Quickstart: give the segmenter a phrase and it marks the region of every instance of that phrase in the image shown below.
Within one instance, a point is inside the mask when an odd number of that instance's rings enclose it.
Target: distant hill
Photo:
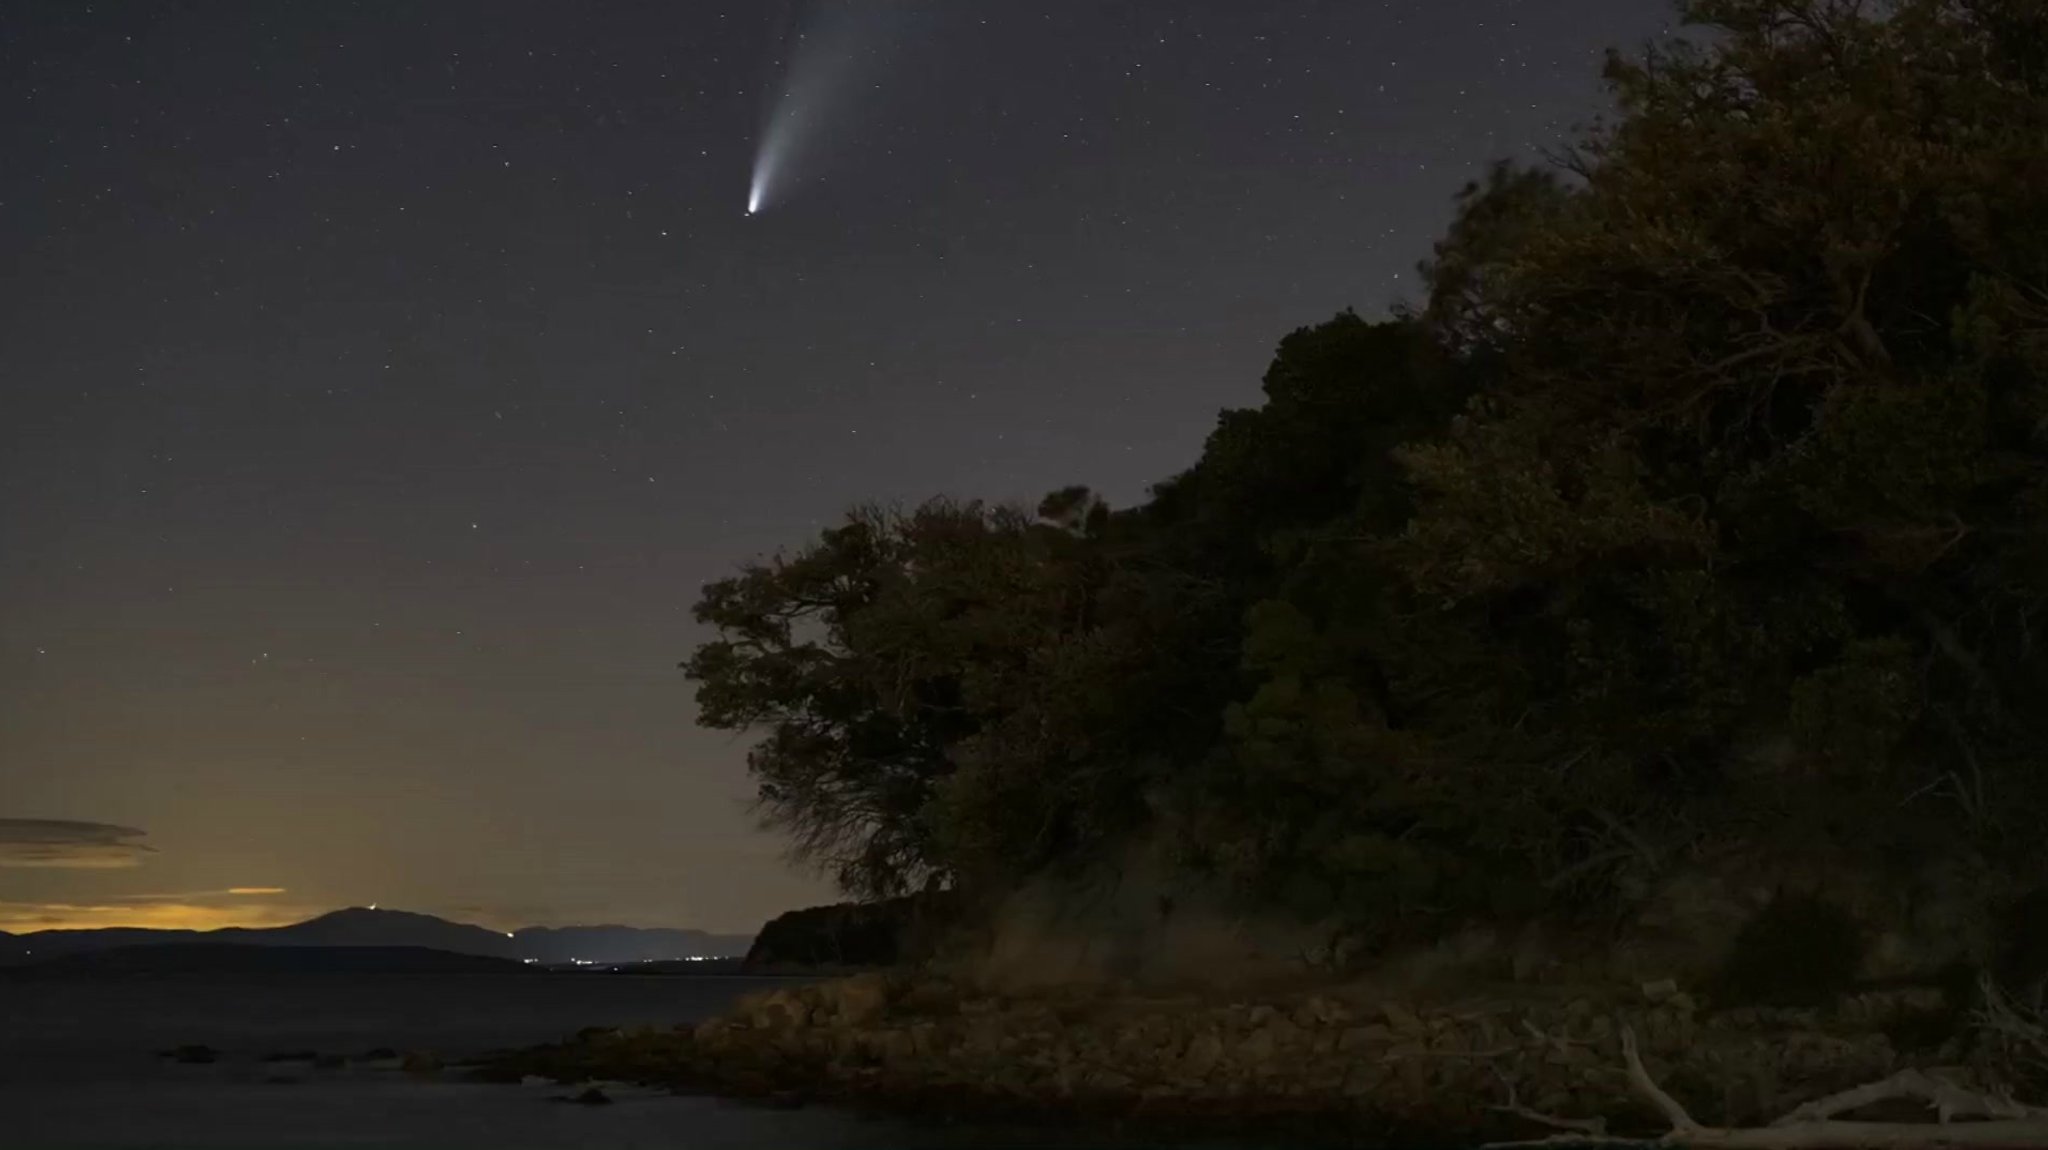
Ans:
[[[697,958],[737,958],[746,954],[754,936],[717,935],[693,930],[602,925],[561,927],[529,927],[516,932],[514,940],[522,957],[533,957],[546,964],[581,960],[597,963],[643,962]]]
[[[336,911],[301,923],[266,929],[229,928],[212,931],[123,928],[42,931],[0,938],[0,964],[18,964],[74,954],[135,947],[206,943],[264,947],[405,947],[542,964],[635,962],[696,957],[734,957],[746,954],[752,936],[717,935],[699,931],[608,926],[552,928],[536,927],[509,933],[410,912],[359,907]]]
[[[228,943],[189,943],[134,946],[81,952],[14,967],[11,973],[15,978],[200,973],[243,974],[285,973],[296,974],[381,974],[534,973],[534,968],[520,962],[413,947],[330,947],[270,946]]]

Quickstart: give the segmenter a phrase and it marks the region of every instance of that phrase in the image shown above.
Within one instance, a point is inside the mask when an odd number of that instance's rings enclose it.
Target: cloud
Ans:
[[[233,887],[224,889],[167,893],[153,893],[124,895],[112,898],[110,902],[125,903],[172,902],[193,902],[218,899],[228,897],[273,896],[288,893],[285,887]]]
[[[161,929],[213,930],[228,927],[275,927],[302,921],[320,912],[321,907],[283,906],[272,903],[205,905],[175,902],[118,900],[100,904],[0,902],[0,931],[17,934],[54,929],[93,929],[115,927],[143,927]]]
[[[144,854],[154,853],[151,848],[132,841],[146,835],[144,830],[102,823],[62,820],[0,818],[0,867],[31,868],[114,869],[138,866]]]

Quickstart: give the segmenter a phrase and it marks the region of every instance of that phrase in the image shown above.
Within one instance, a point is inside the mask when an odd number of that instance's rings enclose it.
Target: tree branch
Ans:
[[[1620,1032],[1628,1080],[1634,1093],[1664,1116],[1672,1128],[1659,1138],[1633,1139],[1608,1135],[1591,1120],[1566,1120],[1525,1110],[1510,1093],[1509,1105],[1498,1109],[1547,1126],[1572,1131],[1539,1139],[1490,1143],[1488,1147],[1574,1146],[1617,1146],[1759,1150],[2037,1150],[2048,1145],[2048,1110],[1969,1090],[1919,1070],[1904,1071],[1889,1078],[1805,1104],[1769,1126],[1749,1128],[1706,1127],[1701,1125],[1651,1077],[1641,1058],[1634,1030],[1624,1023]],[[1937,1123],[1841,1122],[1835,1116],[1880,1102],[1901,1098],[1921,1098],[1937,1110]],[[1989,1119],[1957,1123],[1948,1120],[1960,1117]]]

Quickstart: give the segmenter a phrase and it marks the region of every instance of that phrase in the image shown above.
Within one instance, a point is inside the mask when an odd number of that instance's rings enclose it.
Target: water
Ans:
[[[735,978],[509,977],[487,976],[307,976],[228,980],[191,977],[0,983],[0,1146],[10,1150],[298,1150],[334,1147],[422,1150],[726,1150],[959,1150],[983,1146],[1084,1145],[1075,1136],[931,1129],[867,1119],[827,1109],[775,1110],[653,1092],[620,1091],[613,1106],[560,1105],[561,1087],[517,1087],[416,1080],[388,1070],[295,1068],[262,1061],[265,1054],[298,1050],[358,1054],[377,1047],[432,1050],[445,1057],[552,1040],[586,1026],[668,1026],[709,1016],[767,981]],[[223,1052],[213,1065],[181,1065],[155,1056],[155,1051],[186,1044],[205,1044]],[[303,1079],[290,1085],[264,1081],[282,1069]]]

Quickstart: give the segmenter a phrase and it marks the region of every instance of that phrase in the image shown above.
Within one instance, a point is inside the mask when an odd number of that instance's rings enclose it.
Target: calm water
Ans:
[[[317,1147],[367,1147],[430,1150],[722,1150],[962,1150],[966,1148],[1099,1145],[1077,1137],[920,1129],[816,1109],[777,1111],[654,1093],[621,1092],[608,1108],[553,1103],[564,1089],[414,1081],[393,1072],[364,1069],[302,1072],[301,1083],[266,1083],[281,1067],[260,1061],[269,1052],[304,1050],[358,1054],[373,1048],[428,1049],[447,1056],[554,1039],[585,1026],[671,1025],[711,1015],[764,982],[726,978],[569,977],[565,978],[315,976],[234,981],[186,978],[0,984],[0,1146],[12,1150],[300,1150]],[[222,1061],[210,1066],[177,1065],[152,1052],[181,1044],[205,1044],[223,1051]]]

